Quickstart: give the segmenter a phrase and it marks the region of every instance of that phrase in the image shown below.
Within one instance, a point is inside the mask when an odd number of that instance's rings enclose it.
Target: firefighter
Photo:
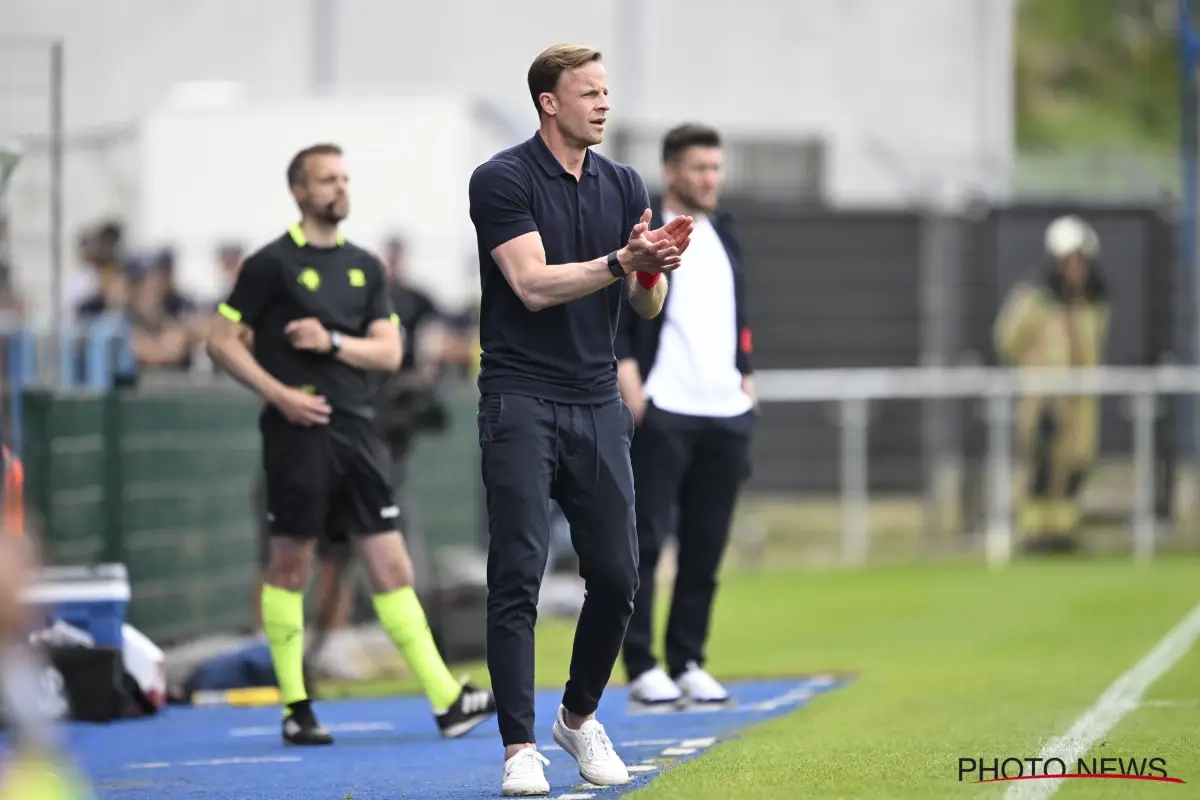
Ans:
[[[994,340],[999,356],[1006,365],[1019,368],[1084,368],[1098,366],[1103,360],[1109,322],[1109,300],[1106,284],[1097,264],[1101,246],[1094,228],[1078,216],[1068,215],[1053,220],[1044,233],[1047,267],[1042,277],[1019,282],[1006,297],[994,326]],[[1068,552],[1078,548],[1079,500],[1088,469],[1097,454],[1099,430],[1099,399],[1093,396],[1043,397],[1022,397],[1017,413],[1018,445],[1027,478],[1016,523],[1026,552]]]

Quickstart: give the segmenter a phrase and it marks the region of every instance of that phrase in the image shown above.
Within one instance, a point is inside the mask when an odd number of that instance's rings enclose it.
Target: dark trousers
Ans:
[[[630,680],[655,667],[652,632],[655,574],[663,545],[673,531],[678,541],[678,563],[666,634],[665,661],[672,678],[684,673],[689,661],[703,666],[719,565],[728,541],[730,525],[740,489],[749,472],[749,447],[754,417],[752,412],[733,418],[698,417],[675,414],[649,406],[634,438],[631,455],[636,487],[636,514],[639,543],[639,586],[622,653]]]
[[[619,654],[637,588],[637,550],[630,446],[633,430],[632,414],[620,399],[597,405],[561,404],[515,394],[487,394],[481,397],[478,421],[489,530],[487,624],[487,660],[497,707],[499,728],[504,744],[534,743],[534,630],[540,586],[547,559],[550,536],[550,499],[555,498],[568,520],[587,594],[577,626],[568,680],[562,702],[569,711],[582,715],[595,712]]]

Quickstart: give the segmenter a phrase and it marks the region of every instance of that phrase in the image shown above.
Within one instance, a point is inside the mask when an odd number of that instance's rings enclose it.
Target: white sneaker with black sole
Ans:
[[[502,792],[504,796],[534,796],[549,795],[550,789],[543,767],[551,762],[533,747],[525,747],[505,762],[502,781]]]
[[[552,731],[555,742],[578,762],[580,776],[586,781],[597,786],[620,785],[628,782],[630,778],[627,767],[617,754],[602,724],[593,719],[584,722],[578,730],[569,729],[565,722],[565,708],[560,705]]]
[[[713,676],[701,668],[694,662],[688,662],[685,672],[676,679],[676,684],[688,703],[693,706],[704,707],[719,707],[729,704],[731,700],[729,693]]]
[[[655,667],[640,675],[631,682],[629,700],[634,709],[645,711],[673,711],[683,699],[683,690],[659,667]]]

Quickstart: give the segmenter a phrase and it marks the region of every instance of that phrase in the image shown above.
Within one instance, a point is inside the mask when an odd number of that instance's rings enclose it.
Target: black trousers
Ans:
[[[570,711],[584,716],[595,711],[618,658],[638,585],[637,546],[630,447],[634,426],[631,412],[620,398],[598,405],[561,404],[515,394],[485,394],[480,400],[478,423],[489,530],[487,624],[487,660],[497,707],[499,728],[504,744],[534,743],[534,630],[540,586],[547,560],[550,537],[549,500],[555,498],[569,522],[587,596],[577,624],[570,669],[562,703]]]
[[[753,411],[734,418],[697,417],[666,412],[650,404],[634,438],[631,453],[636,489],[636,514],[639,543],[639,586],[623,649],[625,668],[630,681],[656,666],[652,630],[656,570],[663,545],[673,531],[678,541],[678,565],[666,634],[666,666],[673,678],[683,673],[691,661],[703,667],[719,565],[728,541],[730,525],[740,489],[749,474],[749,447],[754,419]]]

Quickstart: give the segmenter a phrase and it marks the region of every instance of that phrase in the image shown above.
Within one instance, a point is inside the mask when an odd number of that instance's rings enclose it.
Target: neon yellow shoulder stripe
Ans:
[[[242,313],[228,304],[223,302],[218,305],[218,311],[220,315],[234,322],[241,322],[242,317]]]

